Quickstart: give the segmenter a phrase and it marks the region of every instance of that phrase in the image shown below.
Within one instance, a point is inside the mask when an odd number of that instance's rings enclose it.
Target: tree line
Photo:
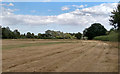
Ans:
[[[65,33],[58,31],[48,30],[44,32],[46,33],[41,34],[43,33],[39,33],[36,35],[33,33],[28,32],[25,34],[26,33],[22,34],[17,30],[17,29],[13,31],[9,29],[11,28],[8,27],[0,27],[0,29],[2,32],[2,39],[23,39],[27,38],[34,39],[81,39],[82,34],[80,32],[76,33]]]
[[[13,31],[11,31],[9,27],[0,27],[0,28],[2,31],[2,39],[27,39],[25,38],[34,39],[81,39],[83,36],[83,38],[86,37],[89,39],[93,39],[95,36],[106,35],[107,30],[103,27],[105,26],[103,26],[99,23],[95,23],[93,24],[88,28],[86,28],[83,32],[83,34],[79,32],[77,33],[65,33],[58,31],[48,30],[44,32],[46,33],[41,34],[43,33],[39,33],[36,35],[33,33],[28,32],[25,34],[26,33],[22,34],[17,30],[17,29]]]
[[[43,33],[38,33],[36,36],[34,33],[28,32],[25,34],[26,33],[22,34],[17,30],[17,29],[13,31],[9,29],[11,28],[8,27],[1,27],[0,25],[0,29],[2,32],[2,39],[27,39],[25,38],[32,39],[84,39],[85,38],[91,40],[95,37],[98,36],[106,35],[110,33],[110,32],[118,29],[113,28],[109,31],[106,30],[104,26],[99,23],[92,23],[90,27],[86,28],[85,29],[83,32],[83,34],[79,32],[77,33],[65,33],[60,31],[48,30],[44,32],[46,33],[41,34]]]

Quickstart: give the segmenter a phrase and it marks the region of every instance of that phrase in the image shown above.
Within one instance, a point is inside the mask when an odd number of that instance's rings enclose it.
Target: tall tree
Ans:
[[[42,38],[41,33],[38,33],[38,34],[37,38],[40,39]]]
[[[75,36],[77,39],[81,39],[82,34],[79,32],[75,34]]]
[[[118,30],[120,30],[120,2],[119,2],[115,11],[114,9],[112,13],[111,11],[112,15],[109,17],[111,17],[109,21],[110,21],[110,25],[112,25]]]
[[[33,36],[35,36],[33,32],[31,35],[31,38],[36,38]]]
[[[86,28],[83,32],[84,36],[88,37],[88,39],[92,39],[96,36],[105,35],[107,31],[104,27],[105,26],[103,26],[99,23],[95,23],[93,24],[88,28]]]
[[[27,32],[26,38],[32,38],[32,34],[29,32]]]
[[[14,38],[18,39],[19,37],[20,39],[20,33],[17,29],[13,31],[14,34]]]
[[[2,38],[6,39],[10,39],[14,38],[14,34],[13,33],[10,29],[9,27],[5,27],[7,28],[3,27],[2,30]]]
[[[0,40],[2,37],[2,26],[0,26]]]

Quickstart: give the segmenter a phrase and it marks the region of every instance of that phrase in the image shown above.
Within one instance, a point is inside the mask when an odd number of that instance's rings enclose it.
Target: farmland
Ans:
[[[116,42],[106,42],[90,40],[75,40],[65,39],[67,40],[51,39],[3,39],[2,42],[2,71],[5,72],[117,72],[118,70],[118,47]]]

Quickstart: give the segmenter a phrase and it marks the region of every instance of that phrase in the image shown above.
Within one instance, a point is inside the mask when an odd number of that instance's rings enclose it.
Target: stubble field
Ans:
[[[117,72],[118,70],[118,50],[117,43],[111,42],[94,41],[84,40],[56,40],[34,39],[26,39],[12,40],[8,39],[10,40],[2,40],[2,71],[5,72]]]

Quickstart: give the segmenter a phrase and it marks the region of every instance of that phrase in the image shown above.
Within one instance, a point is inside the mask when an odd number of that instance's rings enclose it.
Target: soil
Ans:
[[[91,41],[87,40],[2,40],[3,47],[10,46],[10,45],[13,46],[30,43],[35,43],[60,42],[69,42],[67,43],[56,43],[44,45],[28,46],[28,45],[25,47],[19,47],[7,49],[3,49],[2,52],[2,71],[5,72],[118,72],[118,49],[115,42],[113,45],[111,42],[93,41],[92,39]]]

